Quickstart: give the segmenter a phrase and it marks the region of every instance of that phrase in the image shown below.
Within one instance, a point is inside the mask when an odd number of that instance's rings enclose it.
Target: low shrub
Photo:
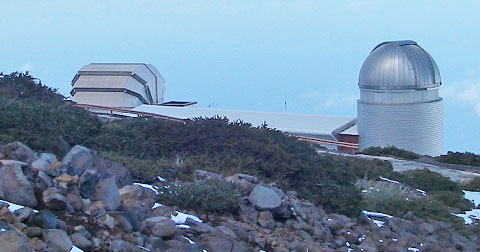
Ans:
[[[350,158],[345,161],[351,166],[354,173],[357,178],[362,179],[378,179],[380,176],[385,177],[390,177],[393,172],[393,167],[390,162],[377,159],[371,160],[367,160],[359,158]]]
[[[449,191],[458,193],[462,193],[461,189],[458,184],[445,177],[439,173],[431,171],[425,168],[426,169],[413,170],[401,173],[396,172],[391,174],[391,178],[400,182],[419,189],[423,190],[427,192],[442,191]]]
[[[475,178],[470,180],[466,182],[460,183],[460,187],[464,190],[473,191],[480,191],[480,177],[475,177]]]
[[[461,211],[471,210],[474,206],[473,203],[465,199],[463,193],[448,191],[434,191],[436,192],[431,192],[430,194],[434,199],[439,201],[443,203],[444,205],[457,209]]]
[[[176,185],[172,184],[168,186],[160,187],[159,192],[159,199],[162,204],[172,205],[180,207],[184,209],[195,210],[204,213],[232,213],[237,210],[241,200],[241,196],[240,189],[234,184],[230,182],[222,180],[208,180],[206,181],[198,181],[182,185]]]
[[[413,152],[397,148],[397,147],[393,146],[389,146],[387,147],[371,147],[364,149],[361,153],[363,154],[377,156],[387,156],[400,158],[408,160],[414,160],[418,159],[422,156],[418,154]]]
[[[446,155],[442,155],[435,158],[436,161],[444,163],[457,164],[461,165],[476,166],[480,166],[480,155],[469,152],[453,152],[449,151]]]

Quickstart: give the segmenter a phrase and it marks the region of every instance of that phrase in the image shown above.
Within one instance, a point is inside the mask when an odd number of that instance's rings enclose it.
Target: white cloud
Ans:
[[[25,63],[21,68],[21,71],[24,72],[29,71],[31,70],[33,66],[31,62],[29,62]]]
[[[441,95],[446,99],[450,99],[456,102],[466,105],[471,106],[475,111],[480,118],[480,79],[470,79],[450,84],[442,89],[441,90]]]

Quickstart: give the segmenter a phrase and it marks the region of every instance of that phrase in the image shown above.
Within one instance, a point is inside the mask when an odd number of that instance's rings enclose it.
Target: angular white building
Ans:
[[[74,102],[81,104],[95,105],[99,106],[123,108],[133,108],[143,104],[159,104],[163,102],[164,85],[165,81],[161,74],[153,65],[140,63],[92,63],[81,68],[72,80],[72,84],[73,88],[71,92]]]
[[[432,57],[414,41],[391,41],[381,43],[375,47],[362,65],[359,77],[360,98],[357,102],[357,118],[360,150],[373,146],[394,146],[421,154],[433,156],[437,156],[443,154],[443,110],[442,99],[439,95],[439,88],[442,84],[438,67]]]

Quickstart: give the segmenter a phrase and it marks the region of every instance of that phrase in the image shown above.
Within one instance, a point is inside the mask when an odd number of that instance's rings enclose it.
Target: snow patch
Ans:
[[[408,251],[419,252],[420,250],[414,247],[410,247],[409,246]]]
[[[153,209],[163,206],[163,205],[159,203],[155,203],[152,208]]]
[[[1,230],[0,228],[0,232],[5,232],[6,230],[2,228]]]
[[[369,219],[373,221],[372,222],[380,228],[384,226],[385,222],[383,221],[373,219]]]
[[[479,207],[477,206],[480,205],[480,192],[471,191],[463,190],[464,194],[464,198],[472,202],[475,206],[475,207]]]
[[[426,194],[426,191],[420,189],[416,189],[416,191],[420,193],[424,196],[426,196],[427,192]]]
[[[159,176],[157,176],[157,180],[161,182],[165,182],[167,180]]]
[[[380,176],[379,178],[382,180],[393,183],[398,184],[402,184],[398,181],[393,180]]]
[[[375,212],[365,211],[366,210],[362,211],[363,214],[369,217],[384,218],[393,218],[393,216],[387,214]]]
[[[178,228],[183,229],[190,229],[190,226],[185,224],[180,224],[175,226]]]
[[[185,223],[187,218],[189,218],[197,222],[200,222],[201,224],[202,220],[200,218],[194,215],[182,213],[183,212],[176,211],[177,215],[176,216],[172,214],[171,217],[172,220],[177,224],[183,224]]]
[[[196,243],[187,237],[185,236],[181,236],[189,242],[189,243],[193,245],[194,244]]]
[[[82,250],[77,247],[73,245],[72,250],[71,248],[70,252],[83,252],[83,250]]]
[[[8,208],[10,212],[13,212],[17,210],[25,208],[26,207],[18,204],[12,203],[8,201],[0,200],[0,203],[6,203],[10,206]],[[39,211],[36,210],[33,210],[35,213]]]
[[[157,194],[158,194],[158,187],[153,185],[140,183],[134,183],[134,185],[136,185],[149,189],[153,191]]]
[[[476,220],[480,220],[480,209],[473,209],[471,210],[466,212],[462,214],[453,214],[453,215],[464,219],[466,225],[467,224],[472,224],[474,223],[474,219]]]

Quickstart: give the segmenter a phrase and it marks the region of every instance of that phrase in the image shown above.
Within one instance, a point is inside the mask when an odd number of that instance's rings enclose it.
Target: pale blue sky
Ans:
[[[385,1],[365,0],[343,1],[280,1],[258,0],[221,1],[113,0],[92,1],[62,0],[36,1],[18,0],[14,1],[0,0],[2,12],[0,16],[0,71],[28,70],[46,84],[59,89],[61,93],[67,94],[70,90],[70,81],[80,67],[91,62],[146,62],[156,65],[167,81],[166,100],[187,100],[198,101],[200,107],[212,104],[220,108],[266,111],[283,111],[286,99],[288,112],[297,113],[356,116],[356,108],[358,73],[364,60],[375,45],[382,41],[410,39],[416,41],[433,56],[439,67],[444,85],[441,92],[445,100],[445,145],[447,150],[480,152],[480,14],[480,1]]]

